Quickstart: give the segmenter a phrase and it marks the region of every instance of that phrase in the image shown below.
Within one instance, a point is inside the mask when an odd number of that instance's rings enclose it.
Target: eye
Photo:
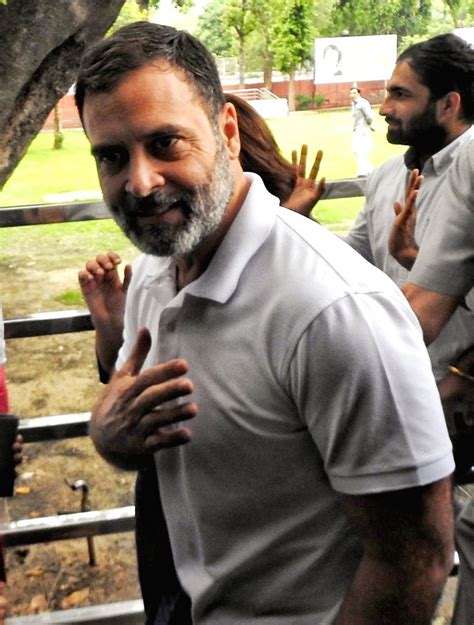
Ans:
[[[125,165],[128,160],[128,153],[122,148],[112,146],[110,147],[101,148],[94,152],[97,165],[102,172],[110,174],[117,173]]]
[[[182,138],[173,134],[158,134],[150,142],[148,148],[150,152],[153,156],[162,160],[177,160],[186,149],[186,141]]]
[[[392,93],[393,97],[397,98],[398,99],[403,99],[407,97],[409,95],[402,89],[395,89]]]
[[[175,145],[177,141],[177,138],[171,135],[163,135],[155,138],[155,143],[156,147],[164,149],[168,149]]]

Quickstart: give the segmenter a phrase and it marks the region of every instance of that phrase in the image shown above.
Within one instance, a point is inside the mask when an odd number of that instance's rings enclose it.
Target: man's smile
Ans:
[[[137,222],[143,225],[156,224],[180,220],[189,212],[182,202],[177,201],[168,206],[152,209],[149,211],[141,213],[137,215]]]

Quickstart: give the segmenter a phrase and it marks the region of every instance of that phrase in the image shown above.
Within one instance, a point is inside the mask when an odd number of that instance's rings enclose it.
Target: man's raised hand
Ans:
[[[131,269],[130,265],[125,266],[123,283],[119,276],[117,268],[121,261],[120,257],[115,251],[102,254],[98,254],[94,259],[87,261],[85,268],[78,273],[78,278],[82,293],[90,312],[94,324],[119,318],[123,326],[123,311],[125,303],[126,294],[131,277]]]
[[[308,146],[303,144],[300,151],[299,162],[296,149],[292,151],[292,162],[296,171],[296,180],[294,189],[289,198],[282,204],[286,207],[305,216],[309,217],[312,210],[323,194],[325,190],[325,179],[323,178],[318,182],[316,181],[318,175],[323,154],[322,150],[318,151],[309,174],[306,178],[306,167]]]
[[[191,419],[196,416],[198,409],[194,402],[167,403],[191,395],[194,385],[185,375],[188,371],[186,360],[178,359],[154,366],[140,372],[151,345],[151,338],[147,329],[141,328],[131,355],[122,368],[114,374],[92,412],[90,427],[90,434],[97,450],[106,460],[123,469],[137,469],[149,463],[151,455],[160,449],[188,443],[191,438],[191,431],[184,426],[172,427],[179,422]]]
[[[419,248],[415,238],[416,214],[416,200],[423,176],[419,174],[419,170],[413,169],[410,175],[405,197],[405,201],[404,205],[400,202],[396,201],[394,205],[395,219],[389,237],[388,245],[390,254],[404,267],[410,271],[417,257]]]

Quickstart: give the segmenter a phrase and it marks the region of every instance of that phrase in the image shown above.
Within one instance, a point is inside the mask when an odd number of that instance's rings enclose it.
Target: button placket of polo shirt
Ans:
[[[167,360],[179,357],[179,331],[178,333],[179,324],[180,308],[170,307],[171,308],[166,308],[162,311],[159,324],[159,343],[160,361],[163,362]]]

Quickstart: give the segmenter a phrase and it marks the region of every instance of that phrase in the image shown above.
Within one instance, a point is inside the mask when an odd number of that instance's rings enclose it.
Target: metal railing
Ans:
[[[134,506],[120,508],[77,513],[22,520],[0,524],[0,533],[7,548],[66,539],[81,538],[134,530]],[[71,624],[94,625],[133,625],[144,622],[144,614],[141,600],[57,611],[7,619],[8,625],[67,625]],[[15,227],[111,218],[103,201],[71,204],[44,204],[0,209],[0,227]],[[5,339],[12,339],[45,336],[94,330],[87,310],[66,310],[54,312],[43,312],[5,319]],[[90,412],[21,419],[19,429],[26,443],[33,443],[86,436]],[[365,178],[354,178],[326,183],[325,199],[335,199],[364,196]]]

